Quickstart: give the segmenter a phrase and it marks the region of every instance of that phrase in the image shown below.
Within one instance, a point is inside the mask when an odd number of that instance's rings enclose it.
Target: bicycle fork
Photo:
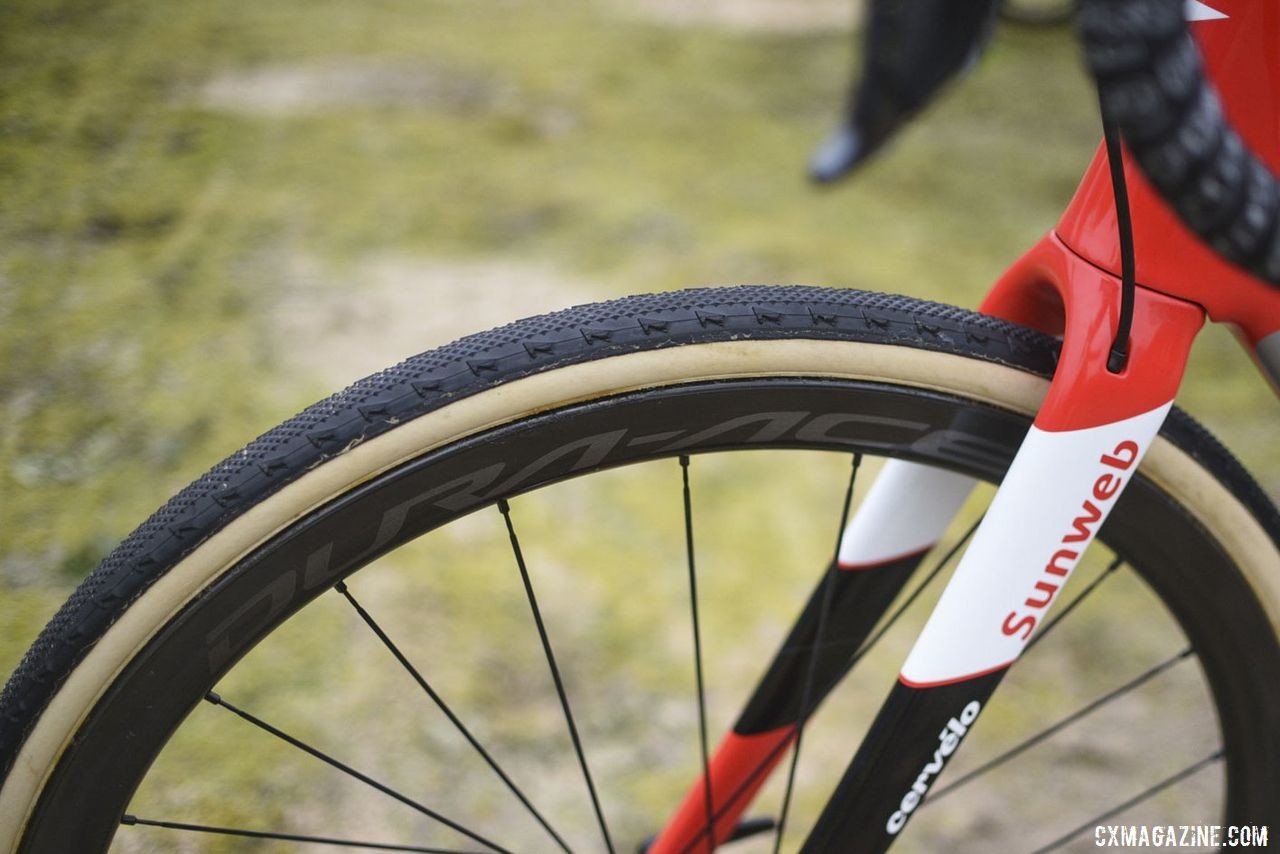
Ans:
[[[1204,312],[1199,306],[1138,287],[1128,363],[1116,374],[1106,368],[1117,324],[1120,281],[1078,258],[1051,232],[1003,276],[982,306],[985,312],[1063,335],[1062,355],[1046,399],[983,519],[854,758],[803,847],[804,852],[877,852],[886,850],[900,834],[964,740],[1003,677],[1040,625],[1077,563],[1130,482],[1170,408]],[[945,472],[893,461],[887,464],[845,532],[837,565],[864,571],[835,571],[823,638],[815,638],[823,587],[821,583],[735,727],[718,748],[709,768],[714,811],[707,813],[704,780],[699,780],[649,852],[709,852],[731,835],[742,812],[796,737],[797,727],[846,672],[857,649],[963,502],[971,482]],[[810,702],[802,710],[799,684],[816,641]],[[859,621],[840,621],[843,604]]]

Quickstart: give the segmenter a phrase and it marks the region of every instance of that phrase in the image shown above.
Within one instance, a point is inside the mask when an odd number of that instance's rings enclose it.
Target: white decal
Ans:
[[[981,705],[977,700],[968,703],[957,716],[950,718],[937,737],[940,745],[934,750],[932,760],[926,763],[910,788],[901,799],[898,810],[891,814],[885,830],[891,835],[895,835],[901,831],[911,813],[920,805],[930,786],[945,767],[946,760],[958,747],[961,740],[980,713]]]
[[[929,548],[937,541],[969,494],[974,484],[974,479],[940,469],[900,460],[888,460],[842,536],[838,558],[841,568],[851,569],[872,566]]]
[[[1213,8],[1198,0],[1186,0],[1184,7],[1184,16],[1187,21],[1196,21],[1226,19],[1227,15]]]
[[[1171,403],[1129,419],[1084,430],[1053,432],[1031,428],[961,562],[902,668],[900,679],[908,685],[927,686],[954,682],[999,669],[1013,662],[1037,627],[1129,480],[1168,412]]]

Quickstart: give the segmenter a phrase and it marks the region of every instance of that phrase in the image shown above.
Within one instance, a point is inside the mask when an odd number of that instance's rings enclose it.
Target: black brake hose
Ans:
[[[1120,133],[1116,123],[1106,114],[1104,105],[1102,116],[1105,147],[1107,154],[1117,219],[1118,237],[1121,259],[1121,304],[1116,333],[1108,356],[1107,369],[1114,374],[1123,370],[1128,361],[1129,339],[1133,318],[1136,287],[1136,267],[1132,228],[1132,224],[1126,180],[1123,167]]]
[[[1104,115],[1115,124],[1139,167],[1188,227],[1228,261],[1273,285],[1280,285],[1280,185],[1268,167],[1253,154],[1226,121],[1217,95],[1206,79],[1199,52],[1184,21],[1183,0],[1080,0],[1078,20],[1088,65],[1097,80]]]

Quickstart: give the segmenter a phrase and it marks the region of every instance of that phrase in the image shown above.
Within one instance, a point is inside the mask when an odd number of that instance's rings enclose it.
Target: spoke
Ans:
[[[530,607],[564,715],[569,733],[590,797],[597,821],[608,851],[613,854],[615,850],[592,778],[559,669],[554,656],[511,516],[508,502],[504,499],[497,501],[497,507],[504,520],[515,560],[520,573]]]
[[[994,758],[967,773],[948,785],[928,795],[922,806],[934,803],[940,798],[992,770],[1102,707],[1132,691],[1193,655],[1193,649],[1189,647],[1151,668],[1128,682],[1084,706]]]
[[[348,839],[252,830],[247,829],[153,820],[127,814],[121,817],[121,824],[127,826],[142,826],[209,834],[247,838],[295,842],[374,850],[404,852],[417,852],[421,854],[469,854],[456,849],[447,849],[353,840]]]
[[[566,854],[570,851],[569,847],[509,776],[504,771],[402,652],[371,615],[356,599],[345,583],[340,581],[334,589],[344,596],[364,622],[375,634],[402,666],[499,777]]]
[[[1029,640],[1023,650],[1022,656],[1032,648],[1092,593],[1125,562],[1122,558],[1116,557],[1101,574],[1097,577],[1077,596],[1073,599],[1056,614],[1054,618]]]
[[[709,841],[709,850],[714,850],[716,845],[712,788],[709,766],[709,754],[707,732],[705,692],[700,634],[693,531],[691,494],[689,482],[689,457],[683,454],[679,458],[682,473],[684,522],[692,624],[699,723],[699,731],[706,824],[703,836]]]
[[[850,669],[868,653],[923,591],[941,572],[946,565],[957,555],[983,521],[980,517],[966,531],[922,582],[888,620],[878,633],[852,655],[846,669]],[[712,819],[718,821],[750,788],[780,752],[790,747],[792,741],[788,739],[780,742],[766,754],[719,808]],[[805,720],[814,711],[812,700],[809,708],[801,708],[798,720]],[[696,843],[696,839],[682,847],[681,854],[688,854]]]
[[[801,695],[800,710],[807,710],[811,700],[818,656],[832,599],[836,574],[841,571],[838,566],[840,545],[844,530],[847,525],[858,471],[861,461],[861,454],[855,453],[852,459],[850,474],[843,502],[841,517],[837,531],[834,555],[823,583],[822,601],[820,606],[813,646],[810,653]],[[788,816],[807,717],[802,715],[797,722],[792,753],[782,805],[775,831],[773,854],[779,854]]]
[[[850,660],[847,668],[852,668],[875,647],[905,612],[965,546],[982,522],[983,517],[979,517],[965,532],[959,540],[954,544],[920,584],[916,587],[882,626],[878,632],[860,647]]]
[[[506,852],[507,850],[435,811],[275,727],[250,713],[237,707],[213,692],[209,692],[204,698],[210,703],[225,709],[251,724],[377,790],[399,801],[409,807],[496,851]]]
[[[1045,854],[1061,847],[1080,834],[1137,805],[1194,774],[1222,758],[1224,752],[1220,749],[1205,758],[1161,781],[1119,805],[1087,821],[1045,846],[1036,850],[1033,854]]]

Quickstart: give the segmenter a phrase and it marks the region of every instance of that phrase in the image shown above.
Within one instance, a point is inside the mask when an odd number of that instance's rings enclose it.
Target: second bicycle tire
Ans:
[[[0,848],[36,852],[106,850],[138,784],[172,732],[239,659],[298,610],[349,574],[414,537],[490,505],[571,477],[676,455],[770,447],[855,452],[910,459],[998,482],[1045,390],[1056,360],[1056,343],[1038,333],[955,308],[865,292],[792,287],[741,288],[657,294],[580,307],[475,335],[372,376],[265,434],[180,493],[120,545],[82,585],[47,627],[0,696]],[[1275,824],[1280,789],[1280,515],[1240,465],[1191,419],[1176,410],[1099,538],[1130,562],[1175,618],[1198,656],[1220,725],[1225,765],[1224,822]],[[818,416],[858,413],[839,430],[806,429]]]

